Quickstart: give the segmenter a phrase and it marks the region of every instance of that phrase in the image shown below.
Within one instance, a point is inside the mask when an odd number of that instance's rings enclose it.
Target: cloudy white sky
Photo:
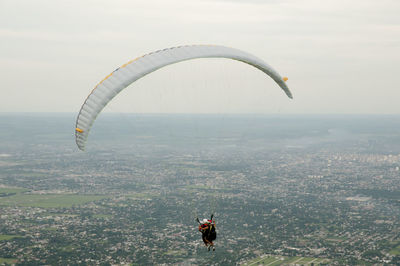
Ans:
[[[289,77],[288,84],[294,96],[294,100],[289,100],[275,83],[260,71],[240,62],[224,59],[203,59],[188,61],[164,68],[134,83],[113,100],[106,110],[111,112],[170,113],[400,113],[400,83],[397,79],[400,75],[400,0],[282,0],[227,0],[223,1],[191,0],[148,0],[144,1],[122,0],[73,0],[65,1],[43,0],[0,0],[0,112],[78,112],[85,98],[96,84],[117,67],[136,57],[155,50],[186,44],[219,44],[244,50],[258,56],[271,65],[281,74]]]

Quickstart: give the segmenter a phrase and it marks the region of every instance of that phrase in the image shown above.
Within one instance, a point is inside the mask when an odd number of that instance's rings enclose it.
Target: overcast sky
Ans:
[[[201,59],[188,61],[163,68],[134,83],[114,99],[104,111],[115,112],[162,113],[366,113],[400,113],[400,64],[400,0],[282,0],[227,0],[223,1],[185,0],[136,1],[130,0],[70,0],[66,1],[44,0],[0,0],[0,112],[78,112],[86,97],[97,83],[116,68],[136,57],[155,50],[186,44],[219,44],[247,51],[263,59],[272,66],[283,76],[289,77],[288,84],[294,96],[294,100],[289,100],[276,84],[262,72],[245,64],[227,59]]]

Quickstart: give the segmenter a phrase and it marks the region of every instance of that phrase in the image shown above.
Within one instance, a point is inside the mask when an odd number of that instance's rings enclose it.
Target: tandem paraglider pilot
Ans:
[[[208,250],[209,252],[212,247],[213,252],[214,250],[215,252],[215,247],[213,242],[216,238],[217,234],[216,233],[216,227],[214,219],[213,221],[213,216],[212,214],[210,219],[204,219],[200,222],[198,218],[197,217],[197,221],[199,224],[199,230],[202,234],[202,239],[204,243]]]

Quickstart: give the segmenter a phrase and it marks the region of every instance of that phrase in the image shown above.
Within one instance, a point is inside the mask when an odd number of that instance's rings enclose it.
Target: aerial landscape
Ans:
[[[167,0],[67,0],[0,0],[0,265],[114,265],[192,265],[295,266],[338,265],[399,266],[400,262],[400,88],[396,78],[400,76],[400,1],[396,0]]]
[[[343,265],[347,264],[380,265],[394,265],[400,263],[400,185],[398,181],[400,162],[400,121],[398,116],[270,115],[135,115],[106,114],[98,118],[88,142],[87,152],[80,152],[75,145],[70,125],[74,122],[74,114],[2,114],[0,150],[0,260],[2,264],[32,265],[55,264],[147,265],[165,263],[203,265],[215,264],[274,265]],[[216,251],[207,252],[197,228],[196,217],[207,217],[214,212],[217,228]]]

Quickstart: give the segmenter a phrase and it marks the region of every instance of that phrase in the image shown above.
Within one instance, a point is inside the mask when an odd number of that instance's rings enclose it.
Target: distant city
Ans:
[[[0,117],[0,265],[171,265],[400,265],[400,116],[380,115],[373,116],[353,115],[160,115],[104,114],[99,116],[90,133],[85,152],[79,151],[74,142],[75,114],[34,114],[2,113]],[[202,242],[196,218],[207,218],[214,214],[217,230],[216,251],[208,251]]]

